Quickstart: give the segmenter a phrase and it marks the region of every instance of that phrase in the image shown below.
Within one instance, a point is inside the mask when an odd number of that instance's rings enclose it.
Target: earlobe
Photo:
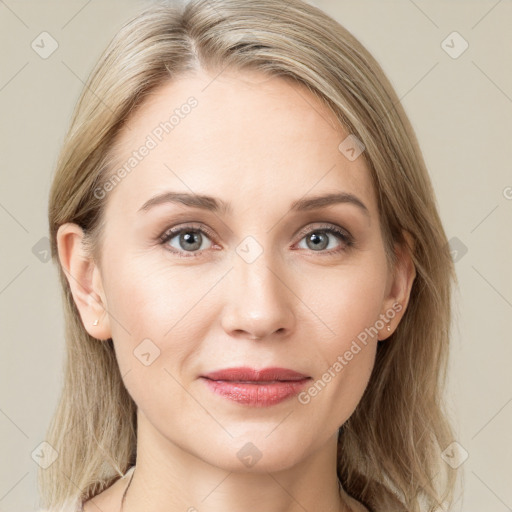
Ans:
[[[57,241],[59,260],[68,281],[73,298],[79,312],[83,324],[88,333],[95,338],[104,340],[111,337],[109,319],[107,314],[106,301],[103,290],[99,269],[93,260],[87,253],[82,244],[84,233],[81,227],[73,223],[67,223],[60,226],[57,233]]]
[[[391,277],[390,291],[384,303],[385,309],[383,313],[389,320],[386,326],[379,335],[379,341],[383,341],[393,333],[404,315],[407,308],[413,284],[416,277],[416,269],[413,258],[414,248],[414,240],[410,233],[403,231],[406,244],[397,244],[395,250],[397,259],[393,274]]]

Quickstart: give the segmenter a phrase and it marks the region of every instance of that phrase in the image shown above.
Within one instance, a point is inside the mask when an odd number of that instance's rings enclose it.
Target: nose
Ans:
[[[280,338],[288,336],[294,329],[295,317],[292,304],[298,300],[293,293],[282,269],[277,267],[265,251],[255,261],[248,263],[236,255],[234,259],[234,268],[229,272],[227,285],[228,289],[222,315],[221,323],[225,332],[234,337],[244,337],[248,339],[269,339],[276,336]]]

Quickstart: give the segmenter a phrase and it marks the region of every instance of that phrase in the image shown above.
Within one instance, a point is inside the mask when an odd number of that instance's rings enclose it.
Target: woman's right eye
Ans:
[[[209,248],[204,246],[203,242],[211,236],[204,228],[199,228],[192,226],[184,226],[179,228],[174,228],[167,231],[160,237],[161,242],[170,252],[175,253],[181,257],[194,257],[198,255],[193,253],[200,252]],[[190,252],[193,254],[185,255],[185,253]]]

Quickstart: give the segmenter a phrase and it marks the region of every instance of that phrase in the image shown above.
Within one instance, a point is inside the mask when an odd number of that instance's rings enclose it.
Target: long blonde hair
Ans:
[[[457,474],[441,460],[440,453],[454,440],[443,401],[448,356],[451,313],[451,288],[456,279],[448,244],[437,210],[435,197],[416,137],[397,96],[378,63],[348,31],[321,10],[300,0],[195,0],[180,6],[155,2],[119,30],[93,70],[79,100],[59,158],[49,197],[49,227],[53,260],[58,265],[65,310],[66,357],[63,390],[46,439],[60,454],[48,468],[39,471],[42,506],[56,510],[75,500],[93,498],[125,473],[136,461],[136,406],[125,388],[118,367],[111,339],[103,342],[91,337],[83,326],[66,277],[58,261],[56,234],[59,226],[69,221],[83,227],[91,254],[99,263],[106,201],[93,192],[107,182],[113,170],[112,149],[126,120],[155,88],[201,67],[218,72],[225,68],[257,70],[301,82],[327,105],[344,128],[364,143],[364,154],[377,193],[380,221],[389,260],[395,262],[393,243],[406,243],[402,233],[407,230],[415,244],[410,248],[417,273],[406,312],[392,337],[378,346],[374,370],[360,403],[338,434],[338,478],[346,491],[373,511],[394,509],[411,511],[430,510],[452,501]]]

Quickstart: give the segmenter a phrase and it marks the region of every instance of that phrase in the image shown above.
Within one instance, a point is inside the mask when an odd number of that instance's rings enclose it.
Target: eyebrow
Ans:
[[[190,207],[198,208],[221,214],[232,214],[232,209],[230,204],[220,199],[211,196],[180,192],[167,191],[151,198],[143,204],[139,211],[146,212],[153,207],[160,204],[171,203],[181,204]],[[290,210],[294,212],[306,211],[328,207],[333,205],[346,203],[355,205],[366,215],[369,217],[370,213],[367,207],[358,197],[353,194],[345,192],[331,193],[304,198],[294,201],[291,205]]]

